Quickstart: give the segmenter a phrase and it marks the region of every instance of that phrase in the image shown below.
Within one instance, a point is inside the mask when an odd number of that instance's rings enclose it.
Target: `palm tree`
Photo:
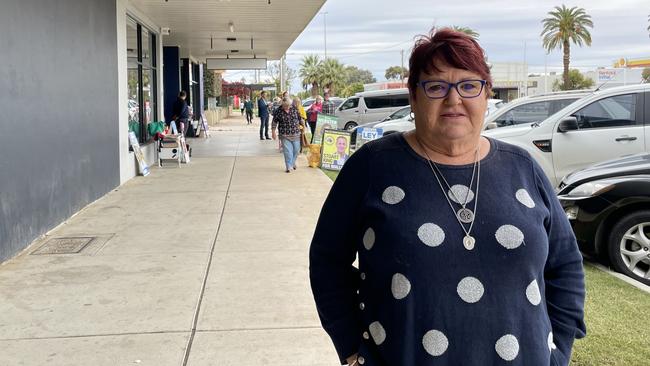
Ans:
[[[341,62],[336,59],[332,58],[327,58],[321,65],[320,80],[320,84],[324,87],[328,89],[330,94],[334,95],[335,91],[344,88],[346,76],[345,67]]]
[[[452,29],[456,31],[464,33],[468,35],[476,40],[478,40],[479,36],[480,36],[479,33],[472,29],[468,27],[458,26],[451,26],[451,30]]]
[[[564,4],[560,7],[556,6],[554,10],[548,13],[550,16],[542,20],[543,30],[541,34],[544,48],[550,53],[554,49],[559,48],[563,49],[563,62],[564,68],[563,75],[564,85],[569,86],[570,42],[581,46],[584,44],[591,46],[591,35],[587,29],[587,27],[593,28],[593,23],[590,16],[586,13],[584,9],[579,7],[567,8]]]
[[[303,89],[304,87],[306,91],[309,86],[311,86],[311,92],[312,96],[316,96],[318,92],[318,88],[320,83],[320,71],[322,63],[318,55],[307,55],[303,57],[302,62],[300,66],[299,75],[302,80]]]

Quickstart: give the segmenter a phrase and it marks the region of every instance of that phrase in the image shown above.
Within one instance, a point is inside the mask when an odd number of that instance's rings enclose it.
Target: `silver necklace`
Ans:
[[[474,237],[470,235],[475,221],[475,214],[472,214],[469,228],[465,230],[465,226],[457,214],[454,215],[465,235],[463,239],[463,245],[468,250],[473,250],[475,246],[476,241]],[[416,136],[416,140],[420,147],[427,157],[427,161],[435,178],[453,213],[456,213],[454,208],[437,174],[431,159],[418,138]],[[476,212],[478,199],[480,179],[480,161],[479,157],[480,145],[478,146],[474,166],[478,170],[476,192],[474,200],[474,213]],[[471,188],[471,182],[470,184],[467,195],[469,195],[469,191]],[[453,192],[452,193],[459,203],[460,202]],[[444,181],[444,177],[440,171],[440,175]],[[445,183],[448,184],[445,179]]]
[[[456,211],[456,215],[460,221],[461,221],[465,224],[468,224],[472,222],[474,218],[474,214],[473,211],[466,207],[469,200],[469,195],[474,182],[475,174],[477,169],[477,165],[479,149],[477,148],[475,155],[475,160],[474,165],[472,170],[472,174],[469,186],[466,192],[465,198],[462,202],[452,189],[450,185],[435,162],[433,162],[433,166],[440,177],[441,177],[449,191],[457,203],[461,205],[461,209]]]

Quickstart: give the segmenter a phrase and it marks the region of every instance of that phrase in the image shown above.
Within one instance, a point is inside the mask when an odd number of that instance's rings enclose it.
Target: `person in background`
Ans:
[[[317,118],[318,114],[322,111],[322,96],[317,96],[315,101],[310,107],[307,112],[308,116],[308,122],[312,135],[312,143],[313,139],[317,122]]]
[[[269,108],[268,103],[266,99],[266,91],[262,91],[260,99],[258,99],[258,113],[260,117],[261,122],[260,129],[260,140],[270,139],[268,134],[269,120]]]
[[[253,118],[253,102],[251,101],[249,96],[246,96],[246,98],[244,104],[246,115],[247,124],[252,124]]]
[[[329,92],[325,92],[327,93],[324,93],[324,100],[322,104],[322,113],[324,114],[331,115],[335,115],[335,107],[334,103],[330,100],[330,96]]]
[[[305,110],[303,106],[302,107],[302,102],[300,98],[298,97],[294,97],[293,100],[293,106],[298,110],[301,121],[304,125],[307,120],[307,115]]]
[[[177,99],[173,105],[172,112],[172,120],[175,121],[179,134],[180,132],[184,136],[187,130],[189,123],[190,114],[190,110],[188,105],[186,101],[187,93],[183,90],[179,92]]]
[[[239,101],[241,112],[242,117],[244,114],[245,105],[244,104],[244,100],[243,102],[241,97],[239,100]]]
[[[336,179],[323,206],[310,248],[310,279],[321,324],[332,339],[342,364],[370,366],[541,365],[568,366],[574,339],[586,336],[584,317],[585,284],[582,257],[569,222],[543,170],[523,148],[481,136],[492,80],[484,51],[472,36],[446,28],[435,30],[417,40],[410,55],[408,84],[410,104],[415,117],[415,129],[366,143],[348,159]]]
[[[276,111],[273,116],[272,128],[272,136],[275,140],[278,136],[275,129],[279,131],[280,140],[282,144],[285,163],[285,172],[289,174],[291,169],[297,170],[296,160],[300,152],[300,129],[301,121],[297,109],[292,106],[292,102],[290,98],[286,98],[281,101],[281,105]]]

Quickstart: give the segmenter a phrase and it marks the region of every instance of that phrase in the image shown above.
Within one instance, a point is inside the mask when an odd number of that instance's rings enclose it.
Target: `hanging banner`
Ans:
[[[321,158],[321,168],[329,170],[341,170],[341,169],[349,157],[350,153],[350,147],[351,133],[348,131],[342,131],[329,129],[323,130],[323,138]]]
[[[139,169],[139,173],[144,176],[146,176],[150,173],[147,165],[145,161],[144,156],[141,149],[137,138],[134,132],[130,130],[129,134],[129,138],[130,144],[137,160]]]
[[[313,143],[316,144],[322,144],[323,132],[326,129],[336,129],[338,125],[337,124],[338,118],[334,116],[318,113],[317,117],[317,121],[315,129]]]

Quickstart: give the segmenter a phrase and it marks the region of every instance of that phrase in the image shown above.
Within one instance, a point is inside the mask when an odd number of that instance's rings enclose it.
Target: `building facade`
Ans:
[[[171,118],[171,105],[181,89],[188,92],[188,101],[197,115],[203,110],[202,82],[205,65],[211,59],[220,61],[228,70],[230,58],[238,59],[238,67],[260,67],[260,61],[279,59],[319,10],[325,0],[310,0],[295,8],[290,0],[275,0],[271,3],[246,0],[235,3],[218,2],[133,0],[3,0],[0,4],[0,107],[4,115],[0,122],[0,149],[4,158],[0,160],[0,263],[18,253],[36,239],[64,221],[82,208],[136,176],[136,161],[128,140],[129,130],[136,133],[148,163],[154,162],[155,146],[147,132],[147,123]],[[240,10],[247,7],[258,9],[250,14]]]

